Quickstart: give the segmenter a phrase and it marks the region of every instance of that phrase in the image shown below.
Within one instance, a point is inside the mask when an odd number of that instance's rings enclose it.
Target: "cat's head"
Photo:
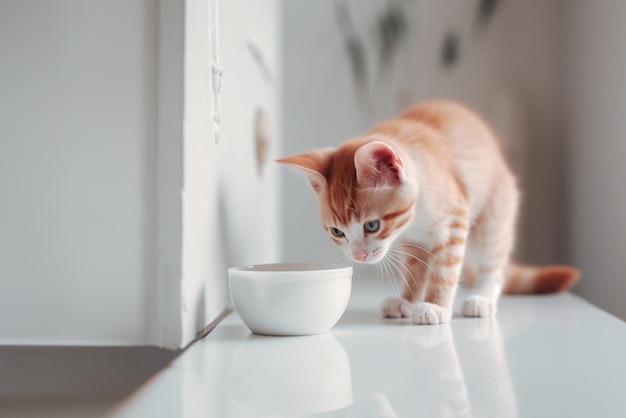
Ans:
[[[384,258],[393,242],[412,219],[417,196],[417,183],[408,166],[401,156],[391,145],[380,141],[362,139],[348,142],[336,149],[316,150],[278,160],[279,162],[293,166],[304,171],[317,197],[323,226],[334,243],[341,247],[348,257],[358,262],[370,264],[378,262]]]

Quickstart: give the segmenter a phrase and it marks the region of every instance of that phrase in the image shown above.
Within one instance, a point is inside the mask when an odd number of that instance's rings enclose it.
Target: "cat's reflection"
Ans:
[[[432,365],[426,369],[425,374],[422,378],[428,381],[432,392],[437,401],[434,409],[439,416],[470,417],[470,403],[466,385],[455,346],[450,323],[437,326],[426,326],[415,328],[412,338],[416,344],[426,350],[424,354],[428,356]]]
[[[518,409],[511,377],[505,354],[504,342],[496,318],[459,322],[453,334],[451,324],[429,327],[420,327],[415,329],[413,339],[417,345],[428,350],[432,365],[427,371],[427,377],[438,401],[435,409],[438,416],[453,417],[518,417]]]
[[[414,349],[405,351],[397,361],[407,363],[407,368],[397,376],[398,370],[390,370],[378,379],[394,379],[403,382],[403,388],[386,394],[376,391],[375,387],[380,385],[361,384],[361,393],[353,397],[351,364],[345,348],[331,333],[306,337],[264,337],[252,335],[242,342],[237,350],[223,386],[223,398],[226,402],[222,416],[237,417],[243,416],[258,417],[301,416],[323,418],[395,418],[399,416],[490,417],[513,417],[519,415],[511,378],[505,355],[504,344],[496,319],[454,321],[454,332],[450,324],[409,328],[406,335]],[[368,350],[358,341],[345,337],[349,353],[355,348]],[[366,364],[357,364],[359,374],[369,380],[371,376],[363,375]],[[420,363],[411,363],[415,356],[422,356]],[[389,391],[397,385],[383,385]],[[358,363],[370,356],[355,358]],[[427,359],[428,365],[424,367],[423,359]],[[389,401],[388,395],[392,395],[393,403]],[[399,341],[388,341],[395,344]]]
[[[483,417],[517,417],[519,413],[513,383],[506,356],[504,340],[499,328],[497,318],[492,317],[474,321],[469,320],[463,322],[463,327],[456,332],[456,346],[465,381],[472,382],[468,386],[472,415]]]

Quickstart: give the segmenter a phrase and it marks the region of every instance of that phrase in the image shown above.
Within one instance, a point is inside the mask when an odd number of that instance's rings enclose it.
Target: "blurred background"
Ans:
[[[624,186],[626,75],[626,2],[610,0],[483,0],[451,1],[411,0],[148,0],[78,1],[0,0],[0,344],[53,345],[153,345],[179,350],[229,306],[226,270],[228,266],[277,261],[338,261],[340,254],[321,227],[313,194],[303,178],[274,163],[273,159],[315,148],[333,146],[364,133],[374,124],[428,98],[454,98],[478,110],[501,134],[524,191],[516,258],[529,263],[572,263],[584,272],[575,292],[620,318],[626,318],[626,285],[620,260],[626,246],[626,190]]]

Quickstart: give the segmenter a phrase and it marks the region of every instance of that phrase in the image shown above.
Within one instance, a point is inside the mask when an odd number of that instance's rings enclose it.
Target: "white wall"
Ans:
[[[570,261],[582,269],[583,277],[576,289],[581,295],[621,318],[626,320],[626,284],[623,261],[626,244],[626,223],[623,219],[626,208],[626,197],[624,156],[626,152],[626,120],[623,115],[626,108],[626,83],[623,78],[626,73],[626,28],[622,22],[626,12],[626,2],[602,0],[593,2],[566,2],[563,43],[566,54],[563,68],[566,75],[564,103],[566,111],[567,144],[569,184],[567,190],[568,251]]]
[[[146,298],[144,290],[149,264],[153,262],[149,243],[154,239],[152,202],[154,191],[153,165],[155,124],[156,5],[150,1],[113,1],[91,2],[64,0],[51,2],[8,0],[0,2],[0,275],[0,343],[71,344],[138,344],[144,341],[146,320]]]
[[[201,0],[187,0],[185,10],[184,164],[182,243],[182,341],[186,342],[230,304],[227,282],[227,268],[231,266],[277,261],[279,248],[278,199],[276,167],[269,163],[259,176],[256,162],[255,127],[257,109],[264,109],[268,118],[270,139],[268,160],[275,159],[280,145],[277,124],[279,119],[278,96],[279,77],[278,58],[278,9],[276,1],[241,0],[237,2],[219,1],[219,61],[223,71],[219,108],[220,123],[219,130],[220,142],[216,145],[213,117],[212,73],[211,69],[210,2]],[[252,38],[257,45],[272,76],[273,81],[266,80],[249,51],[248,42]]]
[[[227,266],[259,263],[276,262],[280,257],[280,196],[278,188],[278,166],[272,161],[281,155],[281,137],[279,125],[282,116],[279,96],[282,86],[281,52],[280,47],[281,25],[280,4],[279,0],[249,0],[227,1],[221,0],[220,5],[220,45],[223,74],[221,101],[221,141],[218,148],[220,220],[218,224],[223,238],[219,243]],[[266,114],[268,147],[265,163],[259,173],[255,142],[256,116],[259,110]],[[257,52],[251,53],[251,43]]]
[[[401,2],[409,24],[407,41],[391,62],[390,70],[379,78],[379,42],[376,36],[377,19],[388,2],[354,0],[348,1],[357,36],[366,44],[366,59],[370,76],[366,92],[355,87],[340,28],[334,12],[337,1],[284,0],[284,61],[283,118],[284,154],[289,155],[310,149],[337,145],[346,140],[363,134],[376,122],[402,111],[410,104],[433,97],[445,97],[461,100],[481,111],[499,130],[512,153],[524,187],[525,201],[520,223],[519,254],[525,260],[544,263],[561,261],[562,254],[559,144],[561,140],[557,42],[559,14],[558,2],[526,1],[500,2],[492,23],[484,30],[476,29],[475,22],[477,2],[443,2],[423,1]],[[284,257],[289,260],[344,260],[321,227],[313,194],[303,178],[283,168]],[[460,40],[459,63],[453,68],[444,68],[440,62],[440,50],[445,34],[450,31],[457,33]]]
[[[14,0],[0,3],[0,344],[76,344],[99,345],[153,344],[173,348],[183,347],[229,305],[226,268],[232,265],[276,261],[279,257],[277,167],[268,164],[260,177],[256,162],[254,126],[258,107],[266,111],[270,141],[267,159],[277,158],[280,147],[279,124],[280,53],[278,41],[280,24],[277,0],[220,2],[222,86],[220,144],[214,142],[209,1],[196,0],[168,0],[98,1],[64,0],[45,2]],[[268,81],[248,49],[248,39],[253,39],[273,80]]]

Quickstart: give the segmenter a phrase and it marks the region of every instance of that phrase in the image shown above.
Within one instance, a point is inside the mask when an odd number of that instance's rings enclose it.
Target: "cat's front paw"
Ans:
[[[472,295],[465,299],[462,306],[462,314],[467,317],[488,317],[494,315],[496,311],[497,306],[495,302],[488,298],[478,295]]]
[[[410,316],[414,306],[412,303],[405,299],[393,298],[389,298],[383,302],[382,307],[382,314],[384,318],[405,318]]]
[[[413,323],[420,325],[435,325],[449,322],[451,318],[451,310],[431,303],[423,302],[418,304],[413,312],[412,317]]]

